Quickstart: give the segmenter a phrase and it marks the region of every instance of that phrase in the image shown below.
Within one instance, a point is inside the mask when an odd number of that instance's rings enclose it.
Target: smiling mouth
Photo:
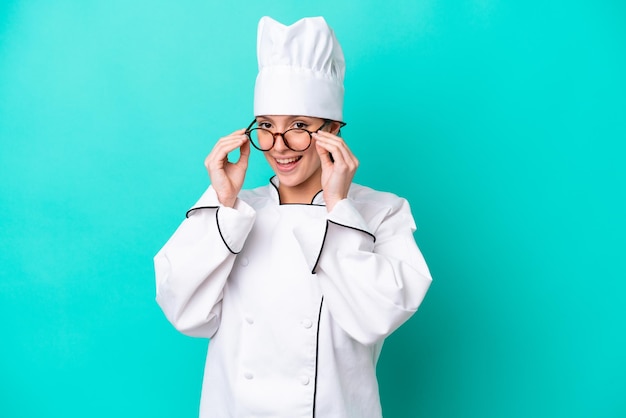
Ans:
[[[280,158],[275,158],[276,162],[280,165],[289,165],[294,163],[298,161],[302,158],[302,156],[298,156],[298,157],[287,158],[283,158],[279,159]]]

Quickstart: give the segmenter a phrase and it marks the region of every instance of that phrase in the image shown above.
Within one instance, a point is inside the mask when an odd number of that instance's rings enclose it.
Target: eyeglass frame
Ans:
[[[328,119],[324,119],[324,123],[315,131],[310,131],[306,129],[302,128],[292,128],[288,129],[281,133],[277,132],[273,132],[265,128],[258,127],[256,128],[252,128],[253,124],[257,123],[256,117],[246,129],[244,133],[248,138],[253,146],[259,151],[266,152],[272,149],[275,145],[277,136],[281,136],[283,141],[287,148],[295,152],[303,152],[307,150],[311,145],[312,141],[312,134],[319,131],[329,124],[336,121]],[[288,132],[293,130],[297,130],[306,132],[309,136],[309,143],[306,148],[300,150],[296,150],[290,147],[290,146],[284,135]],[[265,131],[270,134],[273,138],[273,142],[271,147],[267,149],[262,149],[255,144],[252,140],[250,134],[254,130],[261,130]],[[346,123],[337,121],[340,125],[340,129],[346,125]]]

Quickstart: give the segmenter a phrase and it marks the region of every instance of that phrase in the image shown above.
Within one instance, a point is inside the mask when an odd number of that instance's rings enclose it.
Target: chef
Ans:
[[[417,310],[431,282],[431,275],[414,239],[415,224],[407,201],[393,194],[378,191],[351,182],[359,163],[339,133],[343,125],[344,55],[334,33],[322,17],[304,18],[288,27],[266,16],[259,21],[257,49],[259,67],[254,96],[254,122],[218,140],[205,162],[211,184],[155,258],[156,299],[169,321],[183,334],[210,339],[200,405],[200,417],[379,418],[382,414],[375,370],[384,340]],[[275,174],[266,186],[250,190],[241,190],[251,151],[263,153]],[[228,161],[228,153],[239,150],[238,161]]]

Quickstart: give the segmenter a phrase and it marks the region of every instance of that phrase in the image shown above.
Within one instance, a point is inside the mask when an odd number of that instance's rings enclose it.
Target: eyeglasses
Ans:
[[[312,139],[312,134],[322,129],[330,123],[330,120],[325,120],[323,124],[315,131],[311,131],[301,128],[292,128],[280,133],[276,133],[264,128],[251,128],[256,122],[256,118],[248,127],[245,132],[254,147],[261,151],[268,151],[273,148],[277,137],[281,136],[286,146],[292,151],[301,152],[306,150],[310,147]],[[345,126],[345,123],[341,123],[341,127]]]

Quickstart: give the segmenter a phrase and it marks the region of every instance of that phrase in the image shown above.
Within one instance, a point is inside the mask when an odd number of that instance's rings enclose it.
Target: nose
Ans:
[[[289,149],[286,145],[284,137],[284,134],[278,133],[274,133],[274,149],[275,149],[280,152],[284,151]]]

